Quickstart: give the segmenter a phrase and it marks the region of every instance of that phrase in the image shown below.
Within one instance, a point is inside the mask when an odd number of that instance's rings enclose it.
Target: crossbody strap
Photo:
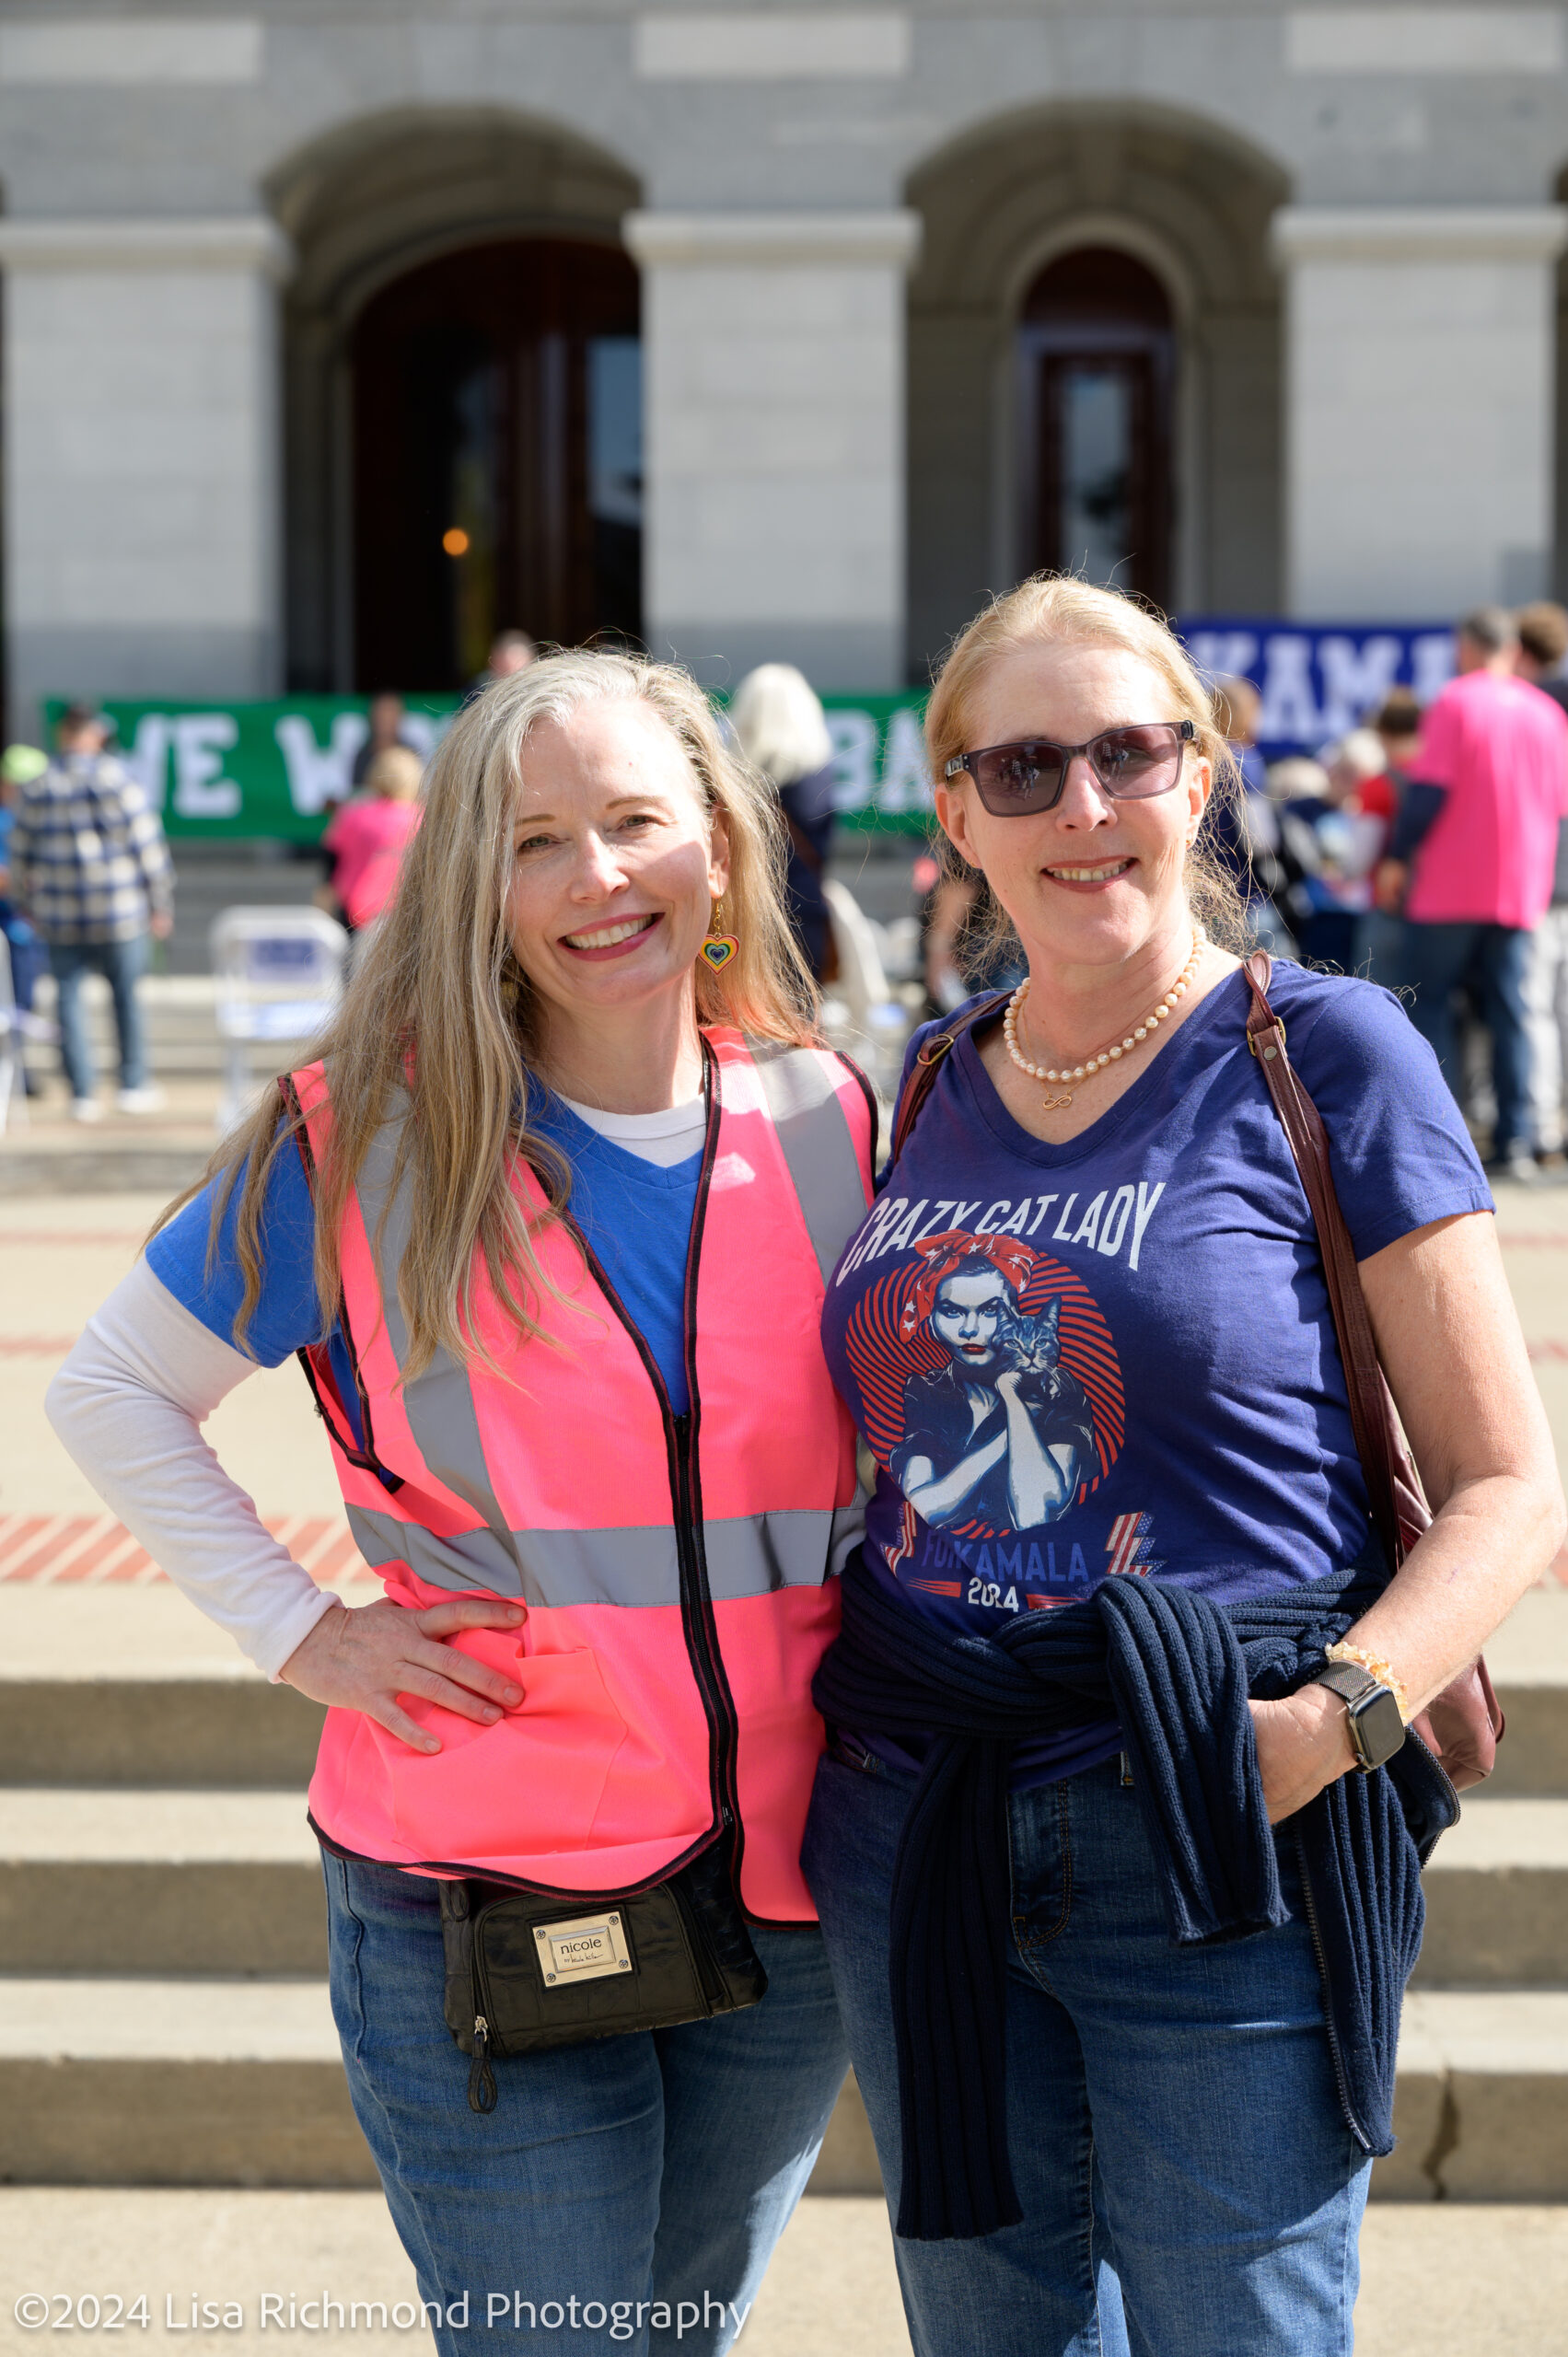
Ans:
[[[928,1038],[917,1052],[897,1109],[890,1150],[890,1162],[898,1159],[935,1085],[940,1066],[961,1036],[997,1015],[1010,994],[1004,991],[991,994],[969,1010],[957,1022]]]
[[[1365,1478],[1373,1519],[1395,1569],[1432,1519],[1380,1363],[1352,1239],[1334,1188],[1328,1135],[1319,1113],[1286,1055],[1284,1028],[1266,996],[1272,964],[1267,953],[1259,950],[1243,966],[1252,998],[1246,1027],[1249,1047],[1258,1062],[1295,1161],[1313,1216],[1345,1376],[1353,1427]]]

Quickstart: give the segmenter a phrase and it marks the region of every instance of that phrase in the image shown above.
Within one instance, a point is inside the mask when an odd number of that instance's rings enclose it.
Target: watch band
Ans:
[[[1335,1662],[1326,1666],[1311,1681],[1327,1687],[1345,1701],[1350,1738],[1357,1769],[1369,1773],[1390,1759],[1404,1742],[1405,1728],[1395,1694],[1358,1664]]]

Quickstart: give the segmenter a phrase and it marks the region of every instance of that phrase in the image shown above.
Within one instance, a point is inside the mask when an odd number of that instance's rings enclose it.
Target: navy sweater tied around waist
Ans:
[[[1195,1945],[1246,1937],[1287,1921],[1247,1701],[1294,1692],[1387,1585],[1383,1571],[1349,1570],[1273,1595],[1220,1607],[1173,1583],[1109,1577],[1085,1603],[1016,1619],[992,1638],[955,1638],[910,1612],[877,1585],[857,1552],[842,1577],[843,1628],[815,1679],[814,1700],[830,1725],[928,1745],[897,1852],[889,1923],[890,1991],[899,2064],[902,2161],[898,2234],[924,2240],[982,2235],[1021,2219],[1007,2153],[1005,2025],[1010,1909],[1007,1815],[1009,1753],[1017,1741],[1116,1715],[1152,1846],[1173,1942]],[[1403,1990],[1418,1952],[1424,1912],[1419,1869],[1458,1811],[1453,1786],[1414,1735],[1385,1770],[1343,1775],[1291,1819],[1324,1988],[1327,2028],[1344,2118],[1365,2152],[1389,2152],[1397,2035]]]

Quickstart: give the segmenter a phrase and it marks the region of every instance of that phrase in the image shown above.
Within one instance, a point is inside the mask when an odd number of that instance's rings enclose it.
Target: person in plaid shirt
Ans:
[[[134,1114],[153,1111],[162,1102],[161,1093],[148,1085],[145,1044],[136,986],[148,960],[150,936],[167,937],[172,927],[173,870],[161,823],[122,763],[104,753],[110,725],[89,707],[72,706],[59,726],[57,760],[23,789],[10,843],[13,887],[46,943],[57,989],[63,1061],[75,1120],[93,1122],[101,1117],[81,999],[82,981],[89,970],[104,975],[112,993],[120,1055],[118,1109]]]

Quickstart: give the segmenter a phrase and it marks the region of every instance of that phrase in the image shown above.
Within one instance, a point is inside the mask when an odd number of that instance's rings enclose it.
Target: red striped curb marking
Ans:
[[[41,1585],[146,1585],[167,1581],[167,1576],[116,1518],[109,1516],[17,1515],[0,1515],[0,1582],[27,1582]],[[267,1516],[264,1526],[319,1584],[377,1579],[360,1556],[343,1516]]]

